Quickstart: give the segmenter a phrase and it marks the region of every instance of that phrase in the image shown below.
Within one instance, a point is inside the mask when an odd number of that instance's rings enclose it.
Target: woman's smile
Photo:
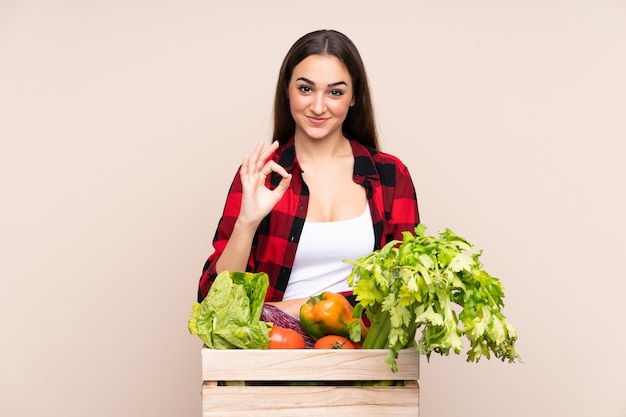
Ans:
[[[310,123],[314,125],[322,125],[328,120],[327,118],[323,118],[311,116],[306,116]]]

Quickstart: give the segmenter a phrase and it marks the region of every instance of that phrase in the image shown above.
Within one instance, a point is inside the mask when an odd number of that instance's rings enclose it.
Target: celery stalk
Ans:
[[[381,311],[377,315],[370,319],[371,324],[368,330],[368,333],[362,344],[362,348],[367,349],[384,349],[388,348],[388,340],[391,327],[389,312],[385,311]]]
[[[438,237],[425,235],[425,225],[419,224],[413,233],[404,231],[402,241],[391,241],[379,250],[357,260],[345,260],[354,266],[347,280],[357,300],[355,312],[364,311],[372,323],[361,347],[369,349],[389,349],[388,362],[393,370],[397,370],[395,360],[400,350],[414,345],[418,329],[421,333],[415,349],[429,358],[432,352],[447,356],[451,350],[458,354],[462,349],[462,336],[470,343],[466,361],[476,362],[483,356],[490,360],[491,352],[495,357],[512,363],[521,358],[515,347],[517,335],[512,325],[506,321],[502,312],[504,293],[502,283],[483,269],[479,259],[482,252],[475,249],[471,243],[447,229],[440,232]],[[454,309],[453,304],[461,309]]]

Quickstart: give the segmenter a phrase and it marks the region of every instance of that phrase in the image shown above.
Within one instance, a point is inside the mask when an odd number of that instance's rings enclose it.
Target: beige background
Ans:
[[[518,330],[524,363],[512,365],[491,360],[469,365],[462,356],[434,357],[422,367],[421,416],[626,416],[623,306],[625,281],[626,2],[603,0],[448,1],[444,2],[283,1],[247,2],[114,0],[0,0],[0,415],[9,417],[200,416],[200,339],[187,333],[186,324],[198,280],[232,175],[241,159],[259,139],[269,139],[273,88],[281,58],[298,36],[317,28],[336,28],[348,34],[358,45],[369,70],[384,150],[402,157],[414,176],[423,220],[431,233],[448,226],[484,250],[484,266],[506,285],[505,314]]]

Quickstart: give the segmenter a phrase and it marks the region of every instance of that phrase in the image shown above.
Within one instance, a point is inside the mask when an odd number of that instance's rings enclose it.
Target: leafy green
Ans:
[[[204,300],[200,303],[194,302],[192,306],[192,313],[188,323],[188,328],[191,334],[197,334],[207,347],[215,349],[266,349],[269,343],[269,334],[270,330],[266,322],[260,320],[265,296],[270,283],[267,274],[263,273],[232,272],[224,271],[217,276]]]
[[[439,238],[425,235],[426,226],[419,224],[413,233],[404,231],[402,241],[391,241],[381,249],[359,259],[344,261],[354,265],[348,280],[357,301],[355,315],[365,312],[372,323],[362,344],[362,348],[389,349],[387,360],[393,371],[397,371],[396,359],[399,351],[414,344],[417,331],[422,330],[415,349],[429,359],[432,352],[447,356],[452,351],[458,355],[463,349],[463,335],[469,342],[467,362],[477,362],[483,356],[490,360],[492,354],[503,361],[514,362],[520,358],[515,346],[517,334],[512,325],[507,322],[502,312],[504,289],[500,281],[484,270],[479,260],[482,251],[477,250],[465,239],[455,234],[449,229],[439,232]],[[352,327],[351,333],[352,340],[360,340],[359,327]]]

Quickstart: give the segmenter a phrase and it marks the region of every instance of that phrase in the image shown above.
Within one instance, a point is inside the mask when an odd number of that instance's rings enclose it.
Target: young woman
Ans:
[[[249,156],[245,157],[232,184],[213,242],[214,250],[205,264],[199,284],[198,301],[205,297],[215,276],[223,270],[236,271],[266,272],[271,280],[265,301],[296,317],[309,297],[325,291],[350,293],[346,280],[352,267],[343,260],[363,257],[392,239],[402,239],[402,231],[413,231],[419,220],[415,188],[407,168],[398,158],[380,151],[366,72],[358,50],[349,38],[337,31],[321,30],[304,35],[289,50],[281,67],[275,95],[274,114],[274,142],[266,149],[261,141]]]

